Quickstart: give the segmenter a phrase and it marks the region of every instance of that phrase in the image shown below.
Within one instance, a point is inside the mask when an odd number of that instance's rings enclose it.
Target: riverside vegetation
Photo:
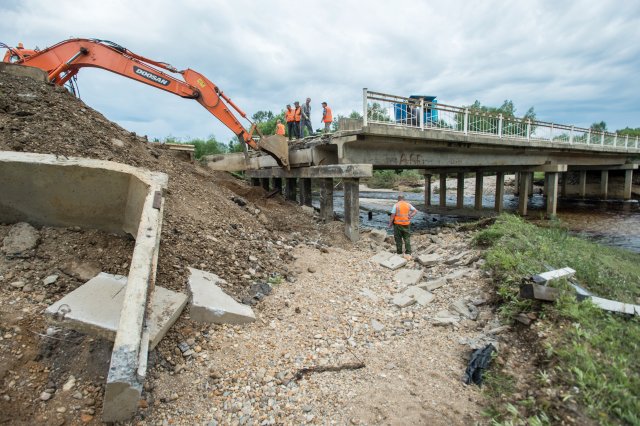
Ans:
[[[493,370],[489,375],[486,390],[494,402],[488,413],[499,424],[551,424],[568,418],[578,423],[615,424],[640,424],[640,358],[636,355],[640,345],[640,318],[603,311],[587,301],[577,302],[573,288],[564,281],[553,285],[562,288],[562,296],[553,304],[520,299],[517,294],[523,277],[543,272],[549,267],[558,268],[567,266],[576,270],[575,277],[580,284],[597,296],[629,303],[637,303],[640,295],[640,254],[603,246],[572,236],[556,222],[547,228],[536,227],[515,216],[502,214],[493,225],[479,232],[475,237],[475,245],[487,247],[486,266],[492,269],[501,303],[500,312],[508,320],[513,320],[518,314],[535,312],[538,321],[530,328],[531,346],[537,357],[535,378],[531,384],[537,390],[520,399],[514,398],[510,391],[515,378],[509,372]]]

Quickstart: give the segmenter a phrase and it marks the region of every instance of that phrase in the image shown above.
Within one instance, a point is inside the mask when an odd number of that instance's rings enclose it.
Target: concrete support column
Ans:
[[[345,234],[353,243],[359,240],[359,178],[351,178],[347,179],[343,179],[344,191],[344,212]]]
[[[442,173],[439,175],[440,181],[440,199],[439,203],[440,207],[446,207],[446,181],[447,177],[446,173]]]
[[[601,198],[605,201],[608,197],[608,180],[609,174],[608,170],[602,170],[601,173]]]
[[[475,187],[475,199],[474,208],[477,210],[482,210],[483,186],[483,172],[481,171],[476,172]]]
[[[579,193],[580,197],[584,198],[586,195],[586,181],[587,171],[582,169],[579,173]]]
[[[251,178],[251,185],[254,186],[260,186],[261,182],[260,183],[260,178]]]
[[[273,178],[274,189],[278,189],[278,194],[281,194],[283,189],[283,183],[282,178]]]
[[[631,169],[627,169],[629,170],[625,170],[625,177],[623,195],[623,200],[627,200],[631,199],[632,189],[633,170]]]
[[[297,199],[297,179],[295,178],[286,178],[286,187],[285,191],[286,199],[292,201],[296,201]]]
[[[519,201],[518,210],[520,215],[525,216],[527,215],[527,207],[529,195],[530,182],[532,174],[527,172],[522,172],[519,177],[519,181],[520,185],[519,190]]]
[[[332,222],[333,218],[334,209],[333,202],[333,178],[321,178],[320,181],[320,218],[326,223]]]
[[[496,180],[495,203],[495,211],[499,213],[503,212],[504,186],[504,172],[496,172]]]
[[[456,206],[459,210],[460,209],[464,208],[464,173],[457,173],[457,199],[456,197],[457,202]]]
[[[265,191],[269,191],[270,189],[270,178],[261,178],[261,184],[263,188]]]
[[[300,204],[307,206],[312,206],[312,199],[311,182],[311,178],[301,178],[300,181],[301,185],[300,192]]]
[[[533,194],[533,189],[534,187],[533,182],[534,174],[533,172],[529,172],[527,173],[528,177],[528,181],[529,185],[528,190],[528,195],[530,198]]]
[[[431,181],[432,175],[430,174],[425,174],[425,191],[424,195],[425,201],[425,207],[427,207],[431,206],[431,192],[432,194]]]
[[[567,190],[568,176],[568,172],[563,172],[565,173],[562,173],[561,195],[562,197],[566,197]]]
[[[519,172],[515,172],[514,176],[514,180],[515,192],[514,190],[515,195],[518,195],[519,193],[520,175],[520,173]]]
[[[558,189],[558,172],[549,172],[545,174],[545,180],[548,186],[547,189],[547,195],[546,199],[547,209],[547,217],[550,219],[555,219],[557,211]]]

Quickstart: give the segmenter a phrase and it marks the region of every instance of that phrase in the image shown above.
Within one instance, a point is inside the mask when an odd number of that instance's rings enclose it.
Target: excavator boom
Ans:
[[[57,85],[63,85],[83,67],[92,67],[101,68],[187,99],[194,99],[236,134],[238,138],[254,149],[264,151],[271,155],[281,167],[289,168],[289,153],[287,140],[279,136],[262,136],[240,108],[216,85],[201,74],[190,69],[180,71],[166,63],[152,60],[136,54],[121,46],[108,41],[93,39],[69,39],[42,50],[25,50],[20,43],[17,48],[8,48],[3,61],[39,68],[47,72],[49,81]],[[253,125],[248,132],[237,118],[232,110]],[[260,136],[257,142],[253,139],[254,131]],[[181,78],[175,77],[169,73],[178,74]]]

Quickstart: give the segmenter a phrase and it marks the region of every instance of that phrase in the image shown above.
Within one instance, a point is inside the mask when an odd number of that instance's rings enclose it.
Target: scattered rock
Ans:
[[[2,248],[7,257],[30,257],[34,254],[33,251],[36,247],[40,237],[38,231],[28,223],[22,222],[13,225],[4,239]]]
[[[59,276],[57,275],[49,275],[43,280],[43,284],[46,286],[54,283],[58,280]]]
[[[380,332],[384,330],[384,328],[385,328],[383,324],[375,319],[372,319],[371,321],[371,325],[372,329],[376,332]]]
[[[63,391],[70,391],[75,386],[76,382],[76,380],[74,376],[72,375],[70,375],[68,379],[65,383],[62,388]]]
[[[311,267],[307,267],[309,268],[307,269],[309,273],[315,273],[317,271],[315,267],[309,266]]]
[[[387,234],[385,230],[379,229],[373,229],[368,233],[368,237],[372,240],[379,244],[382,244],[387,236]]]
[[[40,394],[39,399],[43,401],[48,401],[50,398],[51,400],[52,395],[51,393],[45,391]]]
[[[93,262],[80,261],[76,259],[66,265],[62,268],[63,272],[78,279],[79,280],[84,282],[88,281],[98,275],[101,271],[99,265]]]
[[[392,303],[400,308],[403,308],[411,305],[416,303],[416,299],[407,295],[403,293],[399,293],[394,296],[392,300]]]

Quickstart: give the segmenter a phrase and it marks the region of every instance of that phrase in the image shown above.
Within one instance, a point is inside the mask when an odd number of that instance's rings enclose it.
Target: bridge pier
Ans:
[[[547,187],[545,192],[546,196],[547,212],[547,217],[550,219],[555,219],[557,211],[558,193],[558,172],[546,172],[545,175],[545,182],[547,183]]]
[[[527,211],[529,194],[530,184],[532,174],[528,172],[520,172],[519,175],[519,185],[520,183],[519,192],[519,198],[518,211],[521,216],[527,216]]]
[[[432,191],[431,182],[432,175],[430,174],[426,174],[424,175],[425,181],[425,204],[424,202],[425,208],[432,206],[431,205],[431,195]]]
[[[447,177],[446,173],[440,173],[439,178],[440,182],[440,186],[439,191],[440,191],[439,198],[439,206],[442,207],[446,207],[446,181]]]
[[[285,195],[287,200],[293,201],[297,201],[297,179],[295,178],[286,178],[286,184]]]
[[[601,199],[606,200],[608,197],[608,183],[609,171],[607,170],[602,170],[601,173],[600,191],[600,195]]]
[[[503,212],[504,200],[504,172],[496,172],[496,179],[495,202],[495,211],[499,213]]]
[[[623,193],[623,199],[626,200],[630,200],[631,198],[632,192],[633,170],[628,168],[625,172],[624,186]]]
[[[278,194],[282,194],[283,186],[282,178],[273,178],[273,183],[274,189],[276,189],[278,190]]]
[[[482,209],[483,185],[483,179],[484,175],[482,171],[476,171],[475,188],[475,200],[474,207],[477,211]]]
[[[345,235],[353,242],[359,241],[359,178],[349,178],[347,179],[343,179],[344,193],[344,213]]]
[[[320,178],[320,217],[323,222],[326,223],[333,221],[334,206],[333,205],[333,194],[334,190],[333,185],[334,178]]]
[[[457,200],[457,205],[456,205],[458,209],[463,209],[464,207],[464,178],[465,174],[463,172],[459,172],[458,174],[457,172],[457,194],[456,202]]]
[[[587,197],[586,196],[586,189],[587,171],[585,170],[580,170],[579,173],[579,196],[583,198]]]
[[[300,205],[312,207],[312,198],[311,183],[312,183],[310,178],[299,178],[301,188],[300,189]]]
[[[270,189],[270,178],[261,178],[261,183],[262,187],[265,191],[269,191]]]

